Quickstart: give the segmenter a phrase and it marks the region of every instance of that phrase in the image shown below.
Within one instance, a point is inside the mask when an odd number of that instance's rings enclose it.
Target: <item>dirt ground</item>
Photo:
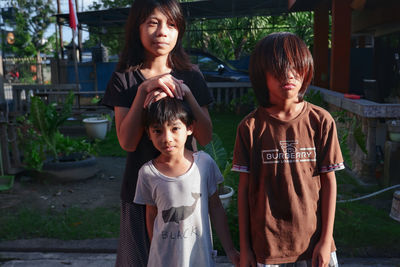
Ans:
[[[31,177],[24,175],[17,175],[12,189],[8,191],[0,193],[0,212],[9,209],[17,210],[21,207],[25,207],[29,209],[45,211],[49,209],[53,209],[57,211],[62,211],[67,208],[74,207],[79,207],[83,209],[101,207],[119,207],[120,203],[120,188],[123,172],[125,165],[125,158],[115,157],[97,157],[97,167],[99,170],[96,175],[85,180],[62,184],[56,184],[48,182],[40,183],[33,181]]]

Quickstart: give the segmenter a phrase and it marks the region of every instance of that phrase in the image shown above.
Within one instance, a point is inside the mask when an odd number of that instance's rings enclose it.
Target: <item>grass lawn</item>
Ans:
[[[400,238],[400,224],[389,217],[390,204],[385,206],[374,205],[375,202],[390,202],[393,195],[393,190],[374,197],[370,200],[347,203],[337,205],[334,235],[337,247],[340,255],[360,256],[373,255],[400,255],[400,249],[398,245]],[[22,210],[0,215],[0,240],[6,240],[42,237],[68,239],[80,239],[118,237],[119,225],[119,210],[111,209],[104,209],[84,210],[77,208],[72,208],[63,213],[58,213],[51,211],[41,214],[34,211]],[[243,117],[232,113],[211,113],[214,132],[218,134],[221,139],[226,150],[231,154],[233,149],[237,126]],[[342,200],[370,193],[379,190],[379,186],[367,187],[361,185],[345,171],[340,171],[336,173],[338,184],[338,195]],[[99,142],[99,156],[126,156],[125,152],[119,148],[114,128],[104,141]],[[234,199],[228,210],[228,219],[231,233],[237,248],[239,248],[239,239],[237,216],[236,193]],[[237,193],[238,179],[238,173],[231,173],[225,179],[225,183],[233,187]],[[219,241],[215,238],[215,247],[223,253]]]
[[[0,223],[1,227],[0,232],[1,240],[29,239],[32,238],[52,238],[66,240],[74,240],[98,238],[102,238],[117,237],[119,232],[119,208],[114,209],[98,208],[90,210],[85,210],[78,208],[70,208],[63,212],[57,212],[50,210],[44,213],[39,213],[33,210],[23,209],[13,213],[3,213],[0,219]]]

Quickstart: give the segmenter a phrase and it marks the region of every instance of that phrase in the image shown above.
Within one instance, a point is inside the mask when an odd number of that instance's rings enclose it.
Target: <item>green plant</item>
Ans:
[[[228,155],[223,145],[221,140],[217,134],[213,133],[211,142],[207,144],[204,148],[204,151],[210,155],[215,161],[221,172],[224,178],[228,177],[229,172],[230,173],[232,166],[232,160],[228,160]],[[223,191],[224,183],[221,183],[218,189],[221,194]]]
[[[306,94],[304,96],[304,100],[313,104],[319,106],[323,108],[327,108],[327,103],[323,100],[323,96],[322,95],[319,91],[315,90],[308,90]]]
[[[109,123],[112,123],[112,118],[110,114],[105,112],[104,112],[98,117],[102,119],[107,119]],[[91,99],[91,104],[95,105],[99,105],[101,100],[101,99],[98,95],[92,98]]]
[[[246,93],[239,97],[232,99],[229,105],[229,110],[232,111],[237,111],[238,108],[245,108],[244,113],[246,113],[246,114],[250,112],[250,110],[254,108],[256,104],[255,103],[257,102],[256,99],[254,92],[252,88],[250,88]]]
[[[337,126],[338,136],[340,145],[345,162],[351,167],[352,163],[350,151],[348,144],[349,133],[352,133],[354,139],[356,143],[365,154],[369,154],[366,147],[366,140],[365,135],[362,131],[361,122],[355,117],[349,117],[345,111],[341,110],[342,111],[335,111],[331,113],[336,122]]]
[[[72,153],[78,153],[82,157],[76,160],[85,158],[94,153],[94,146],[84,140],[78,140],[63,136],[58,129],[67,119],[70,116],[74,99],[74,94],[70,92],[61,108],[57,103],[45,104],[39,97],[33,96],[31,99],[31,104],[29,114],[19,118],[19,129],[18,134],[20,138],[20,145],[23,151],[23,161],[28,168],[37,170],[41,170],[45,160],[50,158],[57,163],[61,158],[69,155]]]
[[[365,135],[362,131],[361,122],[355,117],[349,117],[345,110],[330,112],[335,121],[337,125],[337,127],[339,142],[344,160],[351,169],[352,163],[351,156],[349,147],[348,142],[349,133],[352,133],[354,139],[356,143],[365,154],[369,154],[366,147],[366,140]],[[315,90],[310,90],[304,97],[305,100],[315,105],[325,108],[327,108],[327,104],[324,100],[320,92]]]

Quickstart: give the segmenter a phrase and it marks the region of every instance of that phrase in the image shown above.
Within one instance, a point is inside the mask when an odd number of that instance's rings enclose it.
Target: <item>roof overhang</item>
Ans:
[[[181,3],[182,8],[185,16],[188,21],[199,19],[214,19],[232,17],[255,16],[267,16],[280,15],[289,12],[288,4],[287,0],[200,0],[202,1],[185,2]],[[130,8],[117,8],[105,10],[80,12],[77,14],[81,29],[108,27],[119,27],[123,28],[129,13]],[[55,15],[57,19],[57,24],[67,26],[69,23],[69,13],[64,14],[59,14]]]

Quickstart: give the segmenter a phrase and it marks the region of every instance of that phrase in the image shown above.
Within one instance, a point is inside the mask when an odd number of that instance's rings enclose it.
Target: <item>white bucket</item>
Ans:
[[[390,215],[390,217],[399,222],[400,222],[400,191],[395,191],[393,197],[391,210]]]
[[[94,117],[90,117],[92,118],[85,118],[83,121],[87,134],[90,138],[94,139],[98,138],[99,139],[104,140],[107,132],[108,121],[109,120],[100,118]]]

